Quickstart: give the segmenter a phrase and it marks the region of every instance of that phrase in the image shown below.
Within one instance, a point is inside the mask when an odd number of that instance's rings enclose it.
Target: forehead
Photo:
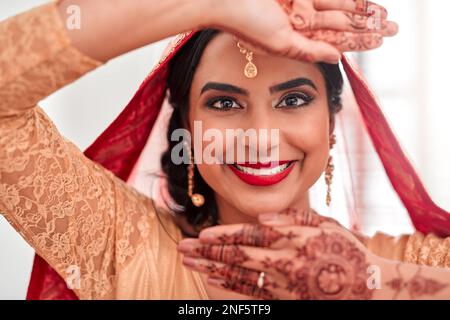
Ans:
[[[315,64],[295,60],[273,55],[254,54],[253,61],[258,69],[258,74],[256,78],[250,79],[246,78],[244,74],[244,68],[247,63],[245,54],[242,54],[237,46],[237,42],[231,34],[222,32],[209,42],[203,53],[193,79],[191,89],[192,97],[198,96],[204,84],[211,81],[227,83],[248,89],[251,93],[257,90],[259,95],[261,92],[261,88],[268,88],[272,86],[283,82],[301,77],[306,77],[313,81],[316,85],[319,92],[325,89],[325,82],[319,69]]]

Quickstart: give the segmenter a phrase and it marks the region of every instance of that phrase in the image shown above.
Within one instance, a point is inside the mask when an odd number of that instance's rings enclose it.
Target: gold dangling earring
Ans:
[[[203,195],[197,193],[193,194],[194,184],[194,158],[190,147],[186,145],[188,149],[190,157],[190,162],[188,168],[188,195],[191,199],[192,202],[194,206],[199,207],[203,206],[205,200]]]
[[[327,167],[325,171],[325,179],[327,187],[326,204],[328,206],[330,206],[331,202],[331,183],[332,185],[334,166],[333,161],[333,157],[330,155],[328,160]],[[333,148],[336,143],[336,136],[334,133],[330,138],[330,150],[333,149]]]

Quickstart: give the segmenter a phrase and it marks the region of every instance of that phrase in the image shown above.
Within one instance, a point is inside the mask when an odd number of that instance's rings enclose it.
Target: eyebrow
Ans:
[[[216,90],[231,93],[244,95],[248,96],[249,92],[246,90],[230,84],[221,83],[213,82],[208,82],[202,89],[200,94],[202,94],[207,91],[210,90]]]
[[[272,94],[276,92],[287,90],[306,85],[311,87],[317,91],[317,87],[314,83],[314,82],[307,78],[301,77],[296,79],[295,79],[279,84],[276,85],[269,88],[270,93]]]
[[[271,94],[281,91],[287,90],[306,85],[311,87],[317,91],[317,86],[309,78],[300,77],[283,83],[272,86],[268,89]],[[201,90],[200,95],[209,90],[214,90],[243,95],[248,96],[249,94],[248,90],[229,84],[224,83],[212,82],[207,82]]]

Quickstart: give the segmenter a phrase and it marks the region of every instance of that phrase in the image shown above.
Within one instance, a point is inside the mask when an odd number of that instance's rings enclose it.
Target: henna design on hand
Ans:
[[[366,33],[356,34],[349,32],[342,32],[331,30],[319,30],[315,31],[303,32],[304,35],[312,40],[323,41],[327,42],[333,45],[337,48],[342,52],[351,51],[361,51],[370,50],[378,47],[382,44],[383,40],[383,35],[376,33]]]
[[[314,209],[307,209],[300,212],[295,208],[289,208],[282,211],[277,215],[277,219],[282,221],[287,224],[302,226],[311,227],[318,227],[325,223],[333,224],[337,226],[341,226],[337,221],[332,218],[319,215]]]
[[[356,7],[356,11],[360,13],[367,13],[368,11],[369,6],[369,2],[366,0],[353,0],[355,3]]]
[[[321,234],[307,240],[306,244],[296,248],[297,255],[295,259],[291,260],[283,259],[273,260],[269,257],[266,257],[263,263],[266,267],[271,268],[285,276],[287,280],[288,284],[286,288],[297,299],[370,299],[373,295],[373,291],[369,289],[366,283],[368,265],[364,252],[350,240],[343,236],[337,233],[328,234],[323,232]]]
[[[299,236],[292,231],[290,231],[285,234],[276,230],[272,227],[268,227],[260,225],[248,225],[244,225],[242,229],[230,234],[222,234],[213,242],[221,244],[208,244],[202,245],[194,249],[194,253],[210,260],[222,262],[230,264],[241,264],[249,260],[249,256],[245,252],[240,246],[241,245],[264,248],[268,248],[281,239],[286,239],[290,241]]]
[[[243,228],[236,232],[231,234],[224,234],[219,236],[218,240],[223,244],[236,244],[252,246],[259,247],[269,247],[279,240],[286,236],[285,235],[271,227],[267,227],[257,224],[246,224]]]
[[[242,264],[251,259],[238,245],[202,245],[194,249],[194,253],[206,259],[224,263],[232,265]]]
[[[395,294],[393,298],[395,300],[401,292],[405,290],[408,294],[411,299],[416,299],[422,297],[426,295],[433,295],[444,289],[449,285],[441,283],[433,279],[427,278],[421,275],[422,268],[419,266],[417,271],[413,277],[409,280],[405,280],[401,274],[400,269],[401,263],[397,263],[396,269],[398,277],[386,283],[388,287],[395,291]]]
[[[200,272],[208,274],[209,278],[213,279],[213,283],[226,289],[240,293],[264,299],[275,299],[274,295],[268,289],[276,289],[280,286],[268,275],[266,275],[263,287],[259,288],[257,284],[261,273],[258,271],[234,265],[229,265],[207,260],[195,260],[195,263],[190,263],[191,267]]]
[[[262,288],[259,288],[257,284],[260,276],[260,272],[253,270],[237,266],[219,265],[213,262],[210,265],[210,277],[224,280],[223,283],[223,287],[229,289],[236,291],[242,289],[251,289],[263,294],[262,298],[274,299],[274,295],[269,292],[269,289],[278,289],[278,284],[266,275],[264,283]],[[240,291],[240,293],[247,294],[248,296],[248,293]]]
[[[209,282],[221,287],[227,290],[230,290],[248,296],[260,298],[266,300],[278,300],[267,288],[270,287],[270,283],[266,280],[263,287],[259,288],[256,283],[257,283],[257,278],[255,282],[250,283],[244,280],[239,280],[236,278],[229,278],[225,279],[221,278],[212,278]],[[258,275],[259,278],[259,272]]]
[[[355,4],[355,9],[337,10],[336,17],[336,24],[329,23],[329,19],[322,22],[323,18],[318,19],[325,11],[315,9],[313,4],[303,0],[298,2],[297,7],[303,10],[297,9],[294,1],[282,0],[277,0],[288,16],[294,30],[311,40],[325,42],[337,48],[341,53],[351,51],[364,51],[377,48],[382,45],[384,36],[392,36],[396,34],[397,30],[396,25],[387,21],[387,10],[382,6],[366,0],[352,0]],[[314,62],[318,60],[309,54],[302,57],[301,51],[296,58],[305,61]]]
[[[343,14],[347,17],[349,26],[353,29],[357,31],[365,31],[369,30],[369,25],[368,23],[369,19],[365,16],[353,13],[345,13]]]
[[[294,232],[289,232],[285,234],[279,231],[272,227],[260,225],[261,224],[245,224],[242,228],[235,232],[227,234],[223,233],[219,235],[213,240],[213,244],[232,245],[241,245],[257,247],[266,248],[272,247],[275,243],[282,239],[291,240],[298,236],[293,233]]]

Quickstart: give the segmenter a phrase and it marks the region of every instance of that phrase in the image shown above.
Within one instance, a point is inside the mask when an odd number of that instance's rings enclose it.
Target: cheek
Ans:
[[[310,105],[311,109],[305,110],[297,115],[286,119],[284,129],[286,142],[290,145],[294,145],[301,149],[303,149],[306,153],[328,148],[327,146],[330,134],[330,121],[329,119],[328,104],[322,105]]]

